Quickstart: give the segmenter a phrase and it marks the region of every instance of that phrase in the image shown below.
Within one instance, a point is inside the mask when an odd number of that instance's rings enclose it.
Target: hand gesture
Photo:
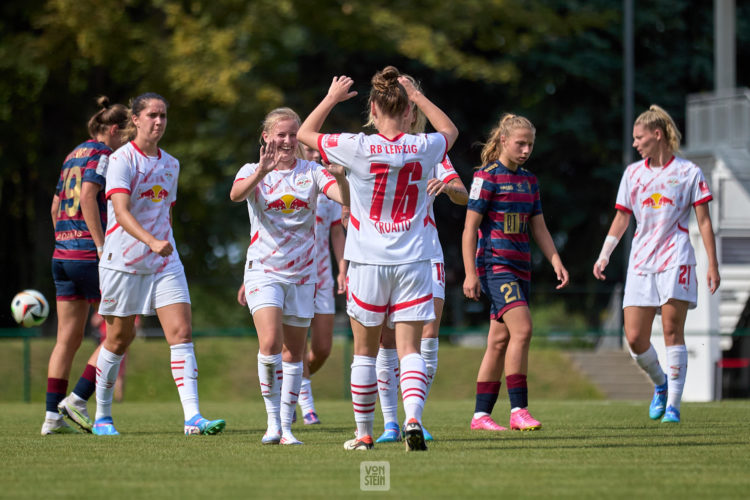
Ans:
[[[276,168],[278,163],[278,154],[276,143],[272,141],[260,147],[260,152],[259,169],[264,175],[270,172]]]
[[[343,75],[339,77],[334,77],[328,91],[328,96],[334,99],[336,103],[345,101],[357,95],[357,91],[348,91],[353,84],[353,80],[349,77]]]

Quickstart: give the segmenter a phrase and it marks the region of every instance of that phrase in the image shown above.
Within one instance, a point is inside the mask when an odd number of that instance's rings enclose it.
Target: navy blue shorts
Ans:
[[[528,306],[530,299],[530,282],[519,278],[511,273],[488,273],[480,277],[480,283],[482,291],[489,299],[491,304],[491,319],[499,321],[502,321],[502,316],[510,309],[521,306]]]
[[[86,300],[90,303],[100,302],[100,293],[99,284],[98,261],[77,261],[52,259],[52,272],[56,290],[56,300],[61,301]]]

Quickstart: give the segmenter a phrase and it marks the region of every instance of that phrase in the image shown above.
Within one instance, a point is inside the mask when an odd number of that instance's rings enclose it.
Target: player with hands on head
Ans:
[[[121,131],[126,125],[128,116],[126,107],[120,104],[110,104],[108,97],[102,96],[96,100],[100,108],[88,121],[88,130],[90,139],[77,146],[65,159],[52,203],[51,212],[55,236],[55,248],[52,260],[52,270],[56,291],[56,305],[58,320],[56,344],[50,356],[48,370],[45,420],[41,431],[42,435],[77,432],[61,418],[66,416],[84,431],[91,432],[93,424],[87,410],[87,401],[95,391],[97,349],[91,355],[82,375],[71,393],[66,397],[69,376],[74,357],[82,342],[91,304],[97,305],[101,297],[99,287],[97,263],[102,254],[106,221],[106,201],[104,197],[106,166],[110,153],[122,145]]]
[[[679,149],[681,135],[670,115],[661,107],[653,105],[636,119],[633,129],[633,146],[643,159],[626,167],[618,190],[615,216],[593,269],[594,276],[602,281],[611,255],[630,222],[631,215],[635,217],[637,226],[631,247],[623,301],[625,334],[632,357],[651,379],[656,387],[649,410],[649,418],[667,423],[680,422],[680,406],[686,375],[688,356],[684,335],[687,311],[697,305],[696,261],[688,230],[691,207],[694,209],[700,234],[705,248],[708,261],[706,280],[710,293],[715,293],[720,283],[715,241],[708,204],[712,196],[701,169],[691,162],[675,155]],[[657,313],[661,314],[669,375],[665,374],[650,339],[653,322]]]
[[[425,230],[428,216],[427,185],[434,165],[443,161],[459,132],[446,114],[422,94],[409,79],[391,65],[373,75],[368,107],[379,134],[323,134],[319,132],[326,118],[336,105],[357,95],[351,88],[354,81],[346,76],[334,77],[327,94],[302,124],[298,134],[301,142],[320,151],[324,162],[344,165],[350,183],[351,207],[344,258],[349,262],[347,311],[350,317],[354,340],[354,357],[351,369],[351,389],[357,436],[343,445],[348,450],[367,450],[373,447],[372,437],[377,390],[376,359],[383,321],[395,324],[396,341],[400,364],[402,396],[406,415],[404,430],[407,450],[426,450],[421,418],[427,386],[426,364],[419,353],[423,323],[435,320],[430,263],[434,247]],[[414,105],[423,111],[437,133],[409,135]]]
[[[541,428],[541,423],[529,414],[527,377],[529,349],[532,333],[532,323],[529,309],[530,295],[531,261],[529,232],[552,267],[559,283],[556,288],[560,289],[568,285],[569,277],[545,223],[536,176],[523,167],[531,155],[535,139],[535,128],[529,120],[521,116],[505,113],[492,131],[481,153],[482,166],[476,170],[471,187],[462,240],[463,261],[466,275],[462,290],[467,298],[477,301],[483,292],[490,300],[491,312],[487,346],[478,374],[475,412],[471,422],[471,430],[506,431],[490,417],[498,397],[502,374],[505,370],[511,409],[510,428],[516,430],[535,430]]]
[[[107,334],[98,356],[96,385],[97,409],[93,432],[99,435],[119,435],[113,424],[111,410],[114,387],[122,358],[135,336],[136,315],[157,315],[171,352],[171,372],[179,393],[184,415],[184,431],[186,435],[220,433],[226,426],[225,420],[207,420],[200,414],[197,382],[198,370],[192,339],[190,296],[183,266],[176,250],[172,226],[172,210],[175,203],[180,169],[179,161],[157,146],[167,126],[167,101],[156,93],[144,93],[131,102],[130,118],[125,133],[131,140],[111,155],[106,178],[108,206],[108,221],[103,253],[99,268],[102,297],[99,313],[105,318]]]
[[[243,165],[237,173],[230,194],[230,200],[237,202],[247,201],[251,232],[244,274],[244,298],[238,297],[239,302],[245,302],[250,310],[259,340],[257,363],[261,392],[267,412],[267,429],[261,440],[262,444],[302,445],[292,432],[291,425],[301,387],[307,331],[314,315],[315,284],[318,280],[315,246],[315,219],[318,196],[321,192],[339,204],[348,202],[348,184],[342,168],[331,167],[330,171],[315,162],[305,160],[297,137],[300,121],[298,115],[290,108],[277,108],[267,115],[263,124],[259,163]]]
[[[420,351],[426,365],[427,383],[426,400],[432,386],[438,365],[439,329],[445,298],[445,270],[443,254],[438,235],[433,208],[434,199],[441,194],[445,194],[454,204],[466,206],[468,199],[468,193],[447,155],[441,163],[436,164],[427,185],[428,203],[428,223],[426,229],[434,245],[434,252],[431,259],[435,320],[426,322],[422,330]],[[375,441],[377,443],[401,441],[401,432],[397,417],[398,403],[399,363],[394,330],[385,323],[383,327],[376,363],[380,404],[384,419],[384,433]],[[423,133],[426,125],[426,117],[417,107],[413,107],[409,133],[416,134]],[[427,441],[433,440],[433,436],[423,427],[424,436]],[[412,77],[404,74],[418,90],[420,84]],[[366,125],[371,126],[375,124],[372,115]]]

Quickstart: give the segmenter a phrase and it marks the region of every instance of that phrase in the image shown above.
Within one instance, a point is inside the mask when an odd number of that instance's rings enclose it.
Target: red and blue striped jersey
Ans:
[[[482,276],[488,272],[497,273],[508,272],[523,280],[530,280],[531,272],[531,262],[528,226],[531,217],[542,213],[539,190],[536,177],[527,170],[520,167],[514,172],[497,161],[477,170],[474,175],[467,208],[483,215],[479,228],[476,258],[477,273]]]
[[[84,182],[93,182],[103,187],[105,183],[105,177],[96,172],[101,159],[109,156],[112,151],[106,144],[92,140],[88,140],[75,148],[66,158],[63,164],[56,190],[56,194],[60,200],[55,229],[55,246],[53,258],[62,260],[97,261],[96,246],[84,219],[80,206],[80,198]],[[103,228],[106,227],[106,202],[103,189],[96,195]]]

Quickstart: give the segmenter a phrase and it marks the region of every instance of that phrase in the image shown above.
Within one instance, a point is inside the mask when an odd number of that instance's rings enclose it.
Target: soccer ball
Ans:
[[[18,293],[12,300],[11,305],[12,314],[16,322],[25,327],[31,327],[41,325],[46,319],[49,313],[49,306],[47,300],[38,290],[28,289]]]

